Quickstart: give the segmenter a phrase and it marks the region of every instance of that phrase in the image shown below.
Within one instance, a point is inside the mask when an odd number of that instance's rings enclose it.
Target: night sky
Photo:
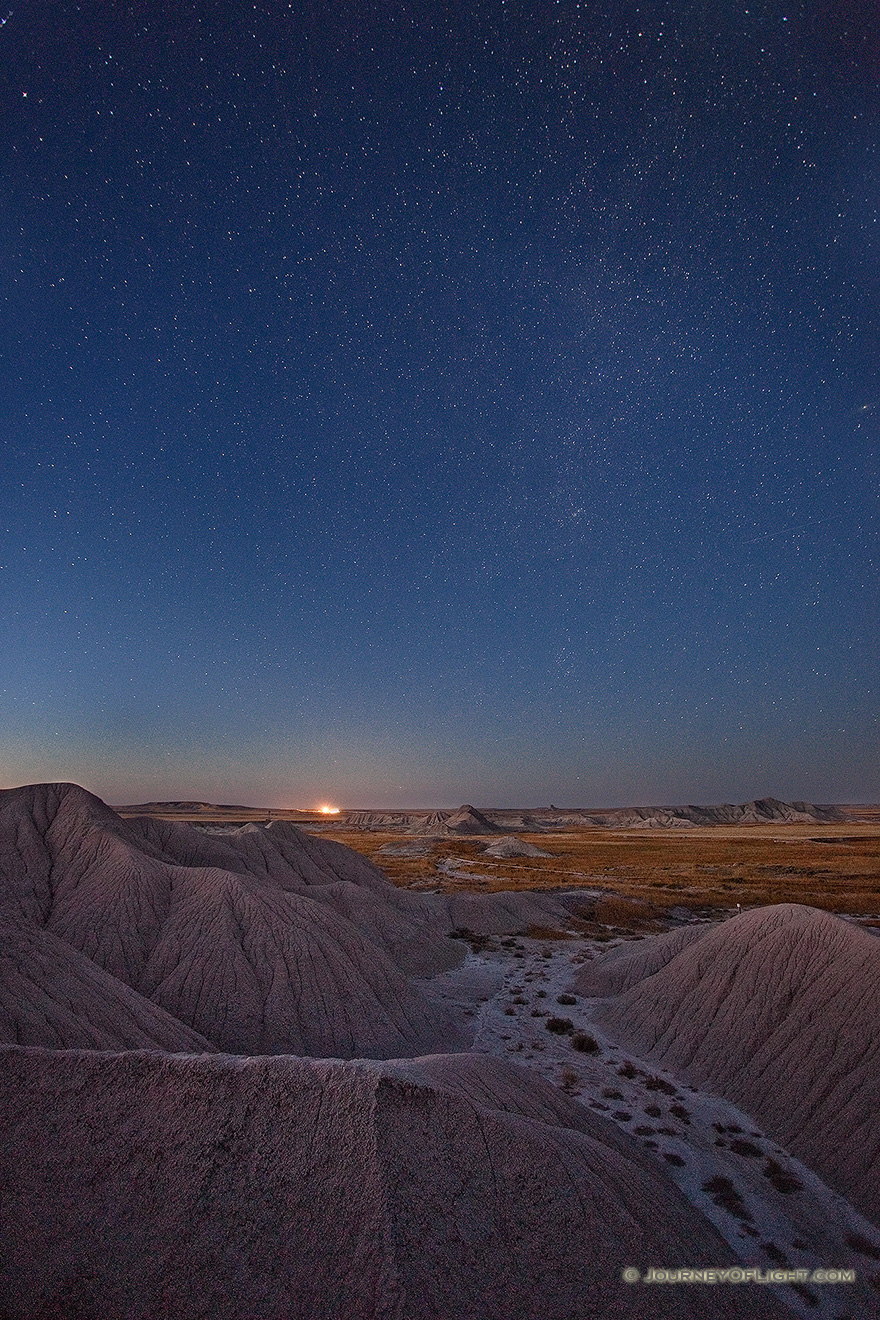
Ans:
[[[16,3],[0,29],[0,306],[0,784],[70,778],[115,803],[184,798],[278,806],[583,805],[739,801],[766,794],[828,802],[880,800],[880,445],[880,31],[868,0],[679,0],[673,3],[392,0]]]

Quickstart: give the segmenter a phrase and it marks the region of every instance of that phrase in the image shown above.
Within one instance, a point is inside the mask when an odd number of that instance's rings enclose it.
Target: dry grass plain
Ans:
[[[115,808],[122,815],[148,814],[199,825],[261,823],[284,819],[350,847],[375,862],[398,887],[449,893],[531,889],[582,888],[610,891],[590,918],[620,927],[647,927],[673,907],[715,911],[791,902],[861,917],[864,924],[880,926],[880,806],[845,807],[849,820],[834,824],[753,824],[672,829],[603,829],[591,825],[516,835],[552,856],[497,859],[484,855],[491,836],[426,838],[391,829],[352,828],[317,811],[266,809],[184,803]]]
[[[560,832],[517,835],[549,853],[550,857],[492,859],[484,851],[491,838],[470,837],[423,840],[399,833],[323,828],[321,833],[369,857],[400,887],[456,892],[571,887],[601,889],[648,906],[641,917],[660,916],[670,907],[685,906],[692,909],[748,907],[792,901],[839,913],[851,913],[880,922],[880,824],[850,822],[832,825],[769,825],[717,826],[684,830],[608,830],[586,827]],[[407,845],[423,846],[425,855],[407,856],[382,851]]]

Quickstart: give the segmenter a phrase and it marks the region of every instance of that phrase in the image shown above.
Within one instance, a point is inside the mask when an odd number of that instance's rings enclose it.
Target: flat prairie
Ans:
[[[487,838],[421,839],[402,833],[323,828],[321,833],[371,858],[397,886],[446,892],[564,888],[598,888],[646,905],[660,916],[671,907],[726,909],[792,902],[880,921],[880,824],[849,821],[838,824],[787,824],[719,826],[681,830],[619,830],[583,827],[562,831],[516,834],[552,856],[497,859],[486,855]]]

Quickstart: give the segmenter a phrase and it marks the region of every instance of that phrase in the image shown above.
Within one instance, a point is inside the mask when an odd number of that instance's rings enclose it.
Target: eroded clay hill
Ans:
[[[435,896],[410,894],[395,888],[378,869],[354,851],[281,822],[216,835],[183,825],[142,818],[124,821],[98,799],[73,784],[31,786],[0,793],[0,915],[8,931],[8,957],[0,960],[0,1038],[23,1046],[209,1048],[244,1054],[285,1053],[323,1057],[393,1057],[466,1047],[458,1027],[410,979],[453,967],[465,956],[464,944],[447,936],[458,927],[486,933],[508,933],[565,918],[557,899],[529,894]]]
[[[674,1070],[696,1085],[709,1086],[751,1114],[788,1149],[846,1195],[866,1215],[878,1220],[877,1188],[880,1183],[880,941],[846,921],[816,909],[786,904],[748,911],[715,927],[674,932],[629,947],[584,969],[574,984],[580,994],[611,997],[597,1019],[634,1051]]]
[[[584,1320],[600,1316],[639,1320],[657,1316],[656,1289],[622,1285],[619,1272],[629,1263],[677,1260],[734,1263],[729,1248],[631,1139],[511,1065],[478,1056],[454,1056],[390,1063],[43,1051],[5,1048],[0,1054],[3,1067],[0,1232],[5,1245],[0,1280],[5,1315],[16,1320],[53,1316],[249,1320],[451,1320]],[[764,1320],[787,1313],[761,1290],[664,1288],[663,1315],[673,1320]]]
[[[394,943],[420,944],[424,963],[459,956],[452,941],[429,933],[418,942],[418,923],[393,907],[394,889],[376,868],[339,846],[308,838],[290,825],[269,831],[245,828],[233,841],[206,836],[188,827],[146,821],[123,822],[99,800],[73,785],[42,785],[3,793],[0,799],[0,910],[23,955],[15,964],[5,959],[5,1038],[16,1043],[123,1046],[157,1044],[165,1048],[199,1048],[218,1048],[241,1054],[290,1053],[336,1057],[387,1057],[456,1046],[454,1029],[411,983],[393,958]],[[71,1024],[59,1026],[58,978],[67,984],[72,1016],[89,1020],[98,1037],[78,1038]],[[134,1014],[144,1038],[134,1036],[125,1016]],[[178,1039],[169,1034],[168,1016],[183,1025]]]

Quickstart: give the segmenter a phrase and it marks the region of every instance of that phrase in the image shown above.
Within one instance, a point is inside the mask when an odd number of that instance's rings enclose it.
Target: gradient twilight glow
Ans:
[[[878,799],[880,333],[880,42],[867,6],[774,3],[443,3],[435,0],[62,3],[24,1],[0,28],[0,101],[3,129],[0,602],[0,782],[71,778],[114,802],[185,796],[272,805],[575,805],[778,797],[845,801]]]

